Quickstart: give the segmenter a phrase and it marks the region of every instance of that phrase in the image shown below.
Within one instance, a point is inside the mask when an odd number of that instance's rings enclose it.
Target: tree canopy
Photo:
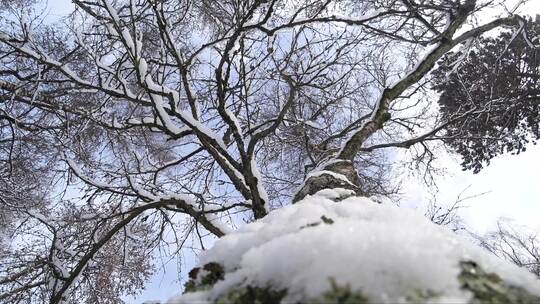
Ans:
[[[450,118],[459,113],[473,111],[478,112],[445,128],[448,137],[445,141],[463,157],[463,168],[472,170],[477,174],[493,157],[506,153],[518,154],[525,151],[530,142],[536,143],[540,136],[539,126],[540,120],[540,49],[536,47],[539,43],[540,26],[538,22],[527,21],[518,28],[502,30],[500,34],[494,37],[481,37],[459,52],[447,54],[434,74],[436,76],[434,89],[441,93],[439,101],[440,109],[444,116]]]

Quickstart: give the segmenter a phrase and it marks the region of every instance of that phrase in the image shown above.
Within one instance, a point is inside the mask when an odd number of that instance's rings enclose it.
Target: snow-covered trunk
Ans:
[[[334,200],[338,201],[354,195],[363,195],[357,171],[352,161],[347,160],[333,159],[322,164],[306,177],[305,181],[293,198],[293,203],[300,201],[308,195],[313,195],[321,191],[330,193],[332,191],[333,199]]]

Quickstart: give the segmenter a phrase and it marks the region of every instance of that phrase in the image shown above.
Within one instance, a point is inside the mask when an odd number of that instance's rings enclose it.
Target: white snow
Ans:
[[[111,126],[114,128],[124,128],[125,126],[120,122],[119,122],[117,117],[113,117]]]
[[[385,10],[381,9],[376,9],[371,12],[360,15],[353,18],[352,19],[350,15],[342,14],[338,12],[332,12],[332,16],[328,16],[330,20],[337,22],[356,23],[356,24],[365,22],[370,20],[385,12]],[[289,22],[295,22],[299,23],[304,22],[310,20],[308,16],[300,18],[295,18]]]
[[[227,116],[231,119],[234,124],[236,129],[239,133],[242,137],[243,135],[243,133],[241,125],[238,119],[234,113],[228,109],[226,107],[225,111]]]
[[[140,58],[138,66],[139,72],[141,79],[145,79],[147,74],[148,68],[148,66],[146,61],[144,58]]]
[[[333,200],[354,195],[356,194],[353,190],[342,188],[335,188],[333,189],[324,189],[317,192],[317,195],[329,199]]]
[[[36,209],[31,209],[26,212],[31,216],[35,218],[44,223],[48,223],[51,221],[48,217],[44,215]]]
[[[135,56],[136,52],[135,44],[134,43],[131,35],[128,28],[123,28],[121,34],[127,49],[130,52]]]
[[[270,210],[269,201],[269,197],[263,184],[263,180],[260,172],[258,168],[256,160],[253,157],[251,160],[251,170],[253,175],[257,180],[257,189],[261,198],[264,202],[264,206],[265,210],[269,211]]]
[[[215,209],[220,209],[220,207],[214,207],[216,208],[209,207],[201,209],[196,202],[196,198],[189,194],[170,193],[170,194],[160,196],[155,198],[155,201],[166,200],[180,200],[184,202],[191,207],[194,211],[199,212],[205,211],[209,213],[201,213],[200,216],[205,218],[225,234],[229,233],[233,231],[232,227],[226,223],[224,218],[220,217],[218,214],[209,212]]]
[[[179,113],[182,117],[192,128],[192,129],[197,130],[203,133],[208,137],[217,143],[223,151],[227,151],[227,147],[222,138],[214,131],[207,126],[203,124],[198,120],[193,117],[189,112],[185,111],[180,111]]]
[[[76,176],[85,182],[98,188],[107,189],[111,188],[111,184],[94,179],[93,179],[84,174],[82,169],[75,161],[71,159],[64,155],[64,159],[70,168],[72,169]]]
[[[179,114],[186,125],[191,129],[202,133],[209,138],[215,141],[223,151],[227,151],[227,147],[222,138],[214,131],[199,121],[188,111],[176,111],[175,113]],[[184,130],[175,124],[171,117],[165,110],[170,108],[161,95],[151,93],[150,95],[158,115],[164,126],[171,132],[175,134],[179,134]],[[151,75],[147,74],[147,66],[144,60],[145,65],[143,67],[140,63],[139,68],[142,76],[143,71],[146,74],[145,83],[151,91],[159,92],[163,92],[168,94],[172,94],[174,104],[178,103],[179,99],[179,93],[163,85],[156,84],[152,79]]]
[[[315,129],[323,130],[325,128],[322,125],[315,121],[311,120],[307,120],[303,122],[306,124],[306,125],[311,127]]]
[[[182,130],[172,119],[166,111],[165,108],[167,105],[166,103],[160,95],[156,94],[150,94],[152,98],[157,114],[161,121],[164,127],[174,134],[180,134]]]
[[[326,198],[327,194],[310,196],[296,204],[272,211],[269,215],[262,219],[244,226],[217,241],[213,248],[203,253],[200,259],[200,265],[216,261],[225,267],[225,279],[217,283],[209,290],[185,294],[170,299],[169,303],[195,303],[212,301],[232,288],[239,288],[244,285],[287,289],[288,293],[283,302],[305,302],[310,299],[315,299],[331,288],[330,277],[340,286],[350,286],[352,291],[359,291],[374,303],[395,303],[406,302],[406,296],[415,291],[428,290],[442,294],[435,302],[467,303],[471,296],[470,292],[461,289],[457,278],[460,272],[459,262],[473,260],[488,273],[495,272],[509,284],[522,287],[534,294],[540,295],[540,281],[531,274],[510,263],[500,260],[447,229],[433,224],[422,215],[413,210],[400,208],[391,204],[378,204],[366,198],[352,197],[337,203]],[[322,223],[322,216],[334,220],[333,224]],[[321,223],[315,226],[305,226],[314,223]]]
[[[116,22],[120,19],[115,8],[114,8],[108,0],[103,0],[105,7],[111,16],[112,20]]]
[[[128,178],[130,186],[134,192],[138,195],[142,197],[144,197],[150,200],[156,201],[160,200],[158,199],[160,198],[154,195],[150,192],[145,189],[144,189],[143,185],[139,184],[132,176],[128,175]]]
[[[227,223],[226,224],[225,219],[222,219],[218,214],[214,213],[208,213],[204,215],[206,219],[207,219],[216,227],[222,232],[226,234],[230,233],[234,231],[232,227]]]
[[[342,160],[338,160],[334,161],[324,162],[318,165],[314,170],[307,174],[306,178],[305,178],[304,182],[299,185],[294,192],[294,193],[293,197],[297,195],[305,186],[305,182],[311,177],[316,177],[321,175],[326,174],[330,175],[337,179],[345,181],[345,182],[354,186],[354,184],[350,182],[346,176],[332,171],[321,169],[326,166],[334,163],[344,161]],[[335,197],[339,197],[339,194],[335,194],[338,195]],[[329,198],[329,195],[325,197]]]
[[[310,178],[311,177],[316,177],[321,175],[326,174],[333,176],[334,178],[342,180],[352,185],[355,185],[351,183],[345,175],[333,172],[334,171],[325,170],[321,170],[319,171],[315,171],[311,172],[306,176],[306,180]]]

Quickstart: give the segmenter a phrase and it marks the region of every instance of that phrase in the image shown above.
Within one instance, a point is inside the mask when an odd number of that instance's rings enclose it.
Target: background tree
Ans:
[[[508,220],[499,220],[496,230],[485,235],[477,237],[483,247],[494,254],[504,259],[512,262],[527,269],[540,278],[540,245],[537,232],[531,231]]]
[[[426,77],[439,59],[453,48],[502,25],[523,27],[529,22],[513,13],[480,26],[468,26],[483,9],[497,6],[496,1],[466,1],[432,0],[419,2],[386,0],[348,1],[230,0],[223,1],[123,0],[73,1],[77,10],[65,20],[65,28],[45,23],[30,7],[6,6],[0,31],[0,127],[0,171],[9,173],[0,196],[7,244],[0,262],[0,299],[10,302],[119,302],[122,294],[137,292],[154,268],[150,255],[158,250],[180,251],[184,248],[203,248],[206,237],[221,237],[240,223],[264,217],[271,210],[326,188],[345,188],[345,195],[387,195],[395,193],[395,183],[390,183],[386,148],[410,148],[416,165],[429,167],[434,156],[428,143],[446,138],[438,134],[448,125],[485,110],[475,108],[459,112],[450,118],[431,114]]]
[[[540,245],[538,235],[538,231],[520,225],[507,218],[503,218],[499,219],[495,229],[486,233],[479,234],[469,228],[460,215],[460,211],[464,208],[470,207],[464,202],[470,199],[487,193],[483,193],[466,196],[464,195],[469,186],[457,196],[454,202],[447,205],[441,204],[434,200],[428,206],[425,215],[429,220],[435,224],[447,227],[453,231],[459,233],[465,237],[470,238],[477,244],[500,258],[513,263],[528,270],[536,276],[540,277]]]

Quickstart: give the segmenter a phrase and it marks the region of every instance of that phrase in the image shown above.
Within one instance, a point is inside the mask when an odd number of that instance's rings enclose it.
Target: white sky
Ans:
[[[505,155],[492,160],[492,164],[476,175],[469,171],[465,172],[461,171],[458,158],[443,155],[443,161],[449,173],[438,179],[439,192],[438,203],[452,203],[461,191],[470,186],[466,193],[470,195],[490,191],[489,193],[466,201],[468,208],[462,209],[460,213],[466,221],[467,225],[475,232],[485,232],[491,229],[498,218],[503,217],[512,218],[518,223],[540,230],[540,146],[530,146],[527,151],[517,156]],[[174,261],[167,265],[167,273],[161,272],[155,275],[143,293],[135,299],[131,298],[126,299],[128,303],[140,303],[150,300],[159,300],[163,301],[180,292],[180,284],[174,283],[179,274]],[[420,202],[425,202],[432,197],[418,181],[408,181],[404,189],[405,196],[403,206],[418,206]],[[73,4],[67,0],[49,0],[48,10],[51,19],[55,19],[67,13],[73,8]],[[540,13],[540,0],[532,0],[517,12],[534,16]],[[194,264],[194,259],[191,255],[183,261],[189,264]],[[513,0],[508,2],[507,7],[512,7]]]
[[[448,173],[438,178],[437,183],[439,190],[436,201],[441,204],[452,204],[462,191],[469,187],[462,197],[489,192],[485,194],[465,201],[463,205],[469,206],[459,212],[471,230],[478,233],[485,232],[493,228],[497,219],[503,217],[512,218],[518,223],[540,230],[540,188],[538,184],[540,180],[540,146],[530,145],[526,152],[519,155],[504,155],[493,159],[491,165],[485,168],[479,174],[474,174],[470,171],[462,171],[459,162],[459,157],[444,155],[440,163],[444,165]],[[419,181],[406,181],[403,191],[405,196],[402,206],[415,207],[431,200],[431,195]]]
[[[490,193],[470,201],[470,206],[468,210],[464,210],[463,214],[471,226],[477,231],[484,231],[497,217],[506,217],[515,219],[517,223],[523,224],[540,231],[540,163],[539,159],[540,153],[540,146],[530,146],[529,150],[517,156],[507,155],[493,160],[492,164],[477,175],[458,173],[444,185],[448,188],[456,188],[470,183],[478,192],[491,191]]]

